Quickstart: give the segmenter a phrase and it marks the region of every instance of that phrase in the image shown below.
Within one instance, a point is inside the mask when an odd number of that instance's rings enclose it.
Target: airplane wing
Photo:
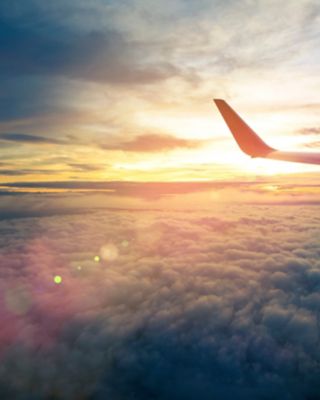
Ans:
[[[214,99],[215,103],[241,150],[252,157],[259,157],[271,159],[313,164],[320,164],[320,153],[296,152],[292,152],[280,151],[271,147],[264,142],[242,119],[224,100],[218,99]]]

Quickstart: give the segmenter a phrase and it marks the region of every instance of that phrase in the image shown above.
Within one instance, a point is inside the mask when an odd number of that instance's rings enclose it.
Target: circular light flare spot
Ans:
[[[117,259],[119,254],[118,248],[112,243],[105,244],[107,245],[102,246],[100,250],[101,258],[106,261],[113,261]]]
[[[123,240],[121,243],[122,247],[127,248],[129,246],[129,242],[127,240]]]
[[[58,285],[62,283],[62,277],[60,275],[56,275],[54,278],[54,282]]]
[[[100,258],[97,254],[94,258],[94,261],[98,263],[99,261],[100,263]]]
[[[77,270],[81,271],[82,270],[82,266],[80,265],[78,265],[77,268]]]

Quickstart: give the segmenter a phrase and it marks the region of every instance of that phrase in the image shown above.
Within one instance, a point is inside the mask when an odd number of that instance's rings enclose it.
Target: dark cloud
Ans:
[[[208,212],[203,210],[195,213],[165,211],[140,213],[119,211],[63,216],[2,221],[0,228],[0,275],[1,295],[0,308],[3,325],[0,335],[1,368],[0,373],[0,393],[3,398],[28,399],[123,399],[191,400],[196,399],[280,399],[295,400],[316,399],[320,396],[319,375],[319,323],[318,319],[320,274],[319,255],[319,209],[312,207],[274,207],[230,206]],[[62,282],[59,286],[53,282],[54,275],[61,275]],[[101,261],[93,261],[98,253]]]
[[[4,123],[10,121],[17,119],[37,118],[42,118],[51,114],[59,114],[60,118],[70,111],[69,107],[59,105],[63,97],[67,96],[59,81],[53,78],[49,79],[38,76],[4,76],[0,74],[1,87],[0,100],[0,121]]]
[[[55,207],[33,209],[29,209],[25,210],[21,209],[15,209],[11,209],[5,210],[0,209],[0,221],[12,220],[25,219],[35,218],[52,217],[62,215],[86,215],[91,213],[92,211],[91,209],[79,208],[75,208],[73,209],[69,207],[61,207],[53,208]],[[29,196],[29,193],[13,192],[9,193],[0,191],[0,196],[4,196],[8,197],[15,196]]]
[[[13,196],[18,196],[26,194],[31,194],[28,192],[19,191],[10,190],[0,189],[0,196],[4,196],[8,198],[8,197]]]
[[[247,182],[217,182],[213,181],[199,182],[130,182],[112,181],[108,182],[94,181],[62,181],[52,182],[19,182],[3,183],[2,186],[11,189],[54,189],[77,190],[105,191],[109,194],[124,196],[132,196],[147,199],[154,199],[166,196],[202,192],[213,190],[221,190],[227,188],[236,188],[239,190],[255,190],[259,191],[260,182],[253,183]]]
[[[236,192],[240,196],[246,193],[251,193],[261,197],[248,198],[246,202],[276,202],[286,204],[291,201],[298,203],[319,203],[319,183],[305,183],[302,181],[293,183],[289,183],[289,177],[281,181],[266,181],[262,178],[254,181],[210,181],[178,182],[145,182],[123,181],[83,181],[79,180],[59,181],[40,181],[28,182],[24,181],[10,182],[5,182],[1,184],[2,188],[8,190],[23,189],[32,190],[36,189],[43,190],[65,190],[88,191],[93,193],[104,191],[111,195],[138,197],[147,200],[152,200],[178,195],[197,193],[207,193],[209,197],[216,192],[231,191],[235,191],[229,195],[234,196]],[[91,165],[81,165],[81,171],[92,170]],[[231,196],[228,201],[232,202],[234,200]]]
[[[22,16],[13,18],[5,17],[0,10],[0,75],[5,76],[48,75],[102,82],[110,82],[114,84],[141,84],[165,79],[177,74],[177,69],[168,63],[162,63],[155,65],[139,64],[138,55],[134,53],[135,47],[131,45],[130,40],[123,37],[123,35],[115,31],[98,31],[86,32],[73,30],[59,26],[59,21],[52,21],[52,26],[40,28],[36,21],[30,24],[29,15],[25,21]]]
[[[104,83],[117,86],[143,85],[165,80],[179,74],[179,69],[166,60],[154,62],[144,60],[143,54],[144,50],[128,36],[114,29],[105,27],[101,29],[93,27],[89,32],[80,24],[77,28],[65,22],[65,15],[83,14],[81,5],[68,4],[60,4],[49,9],[34,1],[23,4],[16,0],[13,4],[0,4],[0,81],[2,89],[0,95],[0,120],[4,121],[41,116],[55,115],[57,120],[75,112],[72,84],[75,80]],[[84,15],[88,15],[90,10],[86,9]]]
[[[45,166],[51,166],[51,169],[39,168],[27,168],[19,166],[15,166],[11,164],[0,163],[0,176],[12,176],[35,175],[48,175],[52,176],[53,172],[52,166],[57,164],[57,162],[53,160],[49,160],[44,162]],[[66,163],[66,168],[62,168],[59,165],[59,172],[69,172],[79,171],[84,172],[101,171],[106,167],[101,165],[78,163]],[[31,143],[43,143],[46,144],[52,142],[48,140],[43,142],[40,140],[39,142],[37,141]]]
[[[73,135],[67,135],[62,139],[58,139],[51,137],[21,133],[9,132],[11,133],[0,133],[0,140],[11,142],[35,144],[48,144],[71,145],[97,146],[106,150],[118,150],[132,152],[157,152],[168,151],[181,148],[196,148],[204,144],[204,140],[189,140],[166,134],[146,134],[138,136],[130,141],[122,141],[120,139],[115,143],[101,143],[101,141],[96,142],[74,137]],[[97,169],[99,166],[77,163],[68,163],[68,165],[78,169],[85,169],[89,168]]]
[[[0,176],[19,176],[26,175],[39,174],[44,175],[42,174],[47,174],[51,175],[52,174],[52,170],[38,169],[24,169],[19,168],[11,169],[4,169],[0,168]]]
[[[68,166],[75,170],[86,172],[103,170],[106,167],[104,166],[94,164],[76,163],[67,163]]]
[[[68,143],[63,141],[52,138],[42,136],[34,135],[19,133],[0,133],[0,140],[25,143],[40,144],[64,144]]]

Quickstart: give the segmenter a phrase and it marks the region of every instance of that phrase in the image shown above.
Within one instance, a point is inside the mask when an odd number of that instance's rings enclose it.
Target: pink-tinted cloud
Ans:
[[[198,147],[203,144],[203,141],[195,140],[190,140],[176,137],[171,135],[165,134],[143,134],[131,140],[127,141],[120,142],[116,144],[101,144],[101,147],[105,149],[116,150],[120,150],[132,152],[157,152],[173,150],[179,148],[194,148]]]
[[[63,399],[94,398],[128,398],[133,392],[136,399],[186,399],[223,397],[227,399],[318,398],[320,391],[318,380],[318,319],[320,270],[319,259],[319,220],[317,207],[247,206],[228,206],[209,211],[186,212],[168,211],[131,212],[125,211],[101,211],[84,216],[74,215],[17,219],[1,222],[0,284],[1,288],[0,313],[4,322],[0,337],[1,368],[0,375],[0,392],[3,398],[20,398],[26,396],[44,399],[54,396]],[[54,276],[62,276],[61,284],[54,283]]]

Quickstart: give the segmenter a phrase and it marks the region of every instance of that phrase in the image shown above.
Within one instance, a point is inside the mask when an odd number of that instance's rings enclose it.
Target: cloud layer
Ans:
[[[319,309],[320,301],[319,226],[318,207],[249,206],[230,206],[207,212],[160,211],[156,212],[96,212],[91,214],[19,219],[1,222],[1,265],[0,274],[2,327],[0,337],[1,368],[0,373],[0,393],[2,398],[29,399],[106,399],[213,399],[316,399],[320,396]],[[61,284],[54,283],[54,276],[62,276]]]

